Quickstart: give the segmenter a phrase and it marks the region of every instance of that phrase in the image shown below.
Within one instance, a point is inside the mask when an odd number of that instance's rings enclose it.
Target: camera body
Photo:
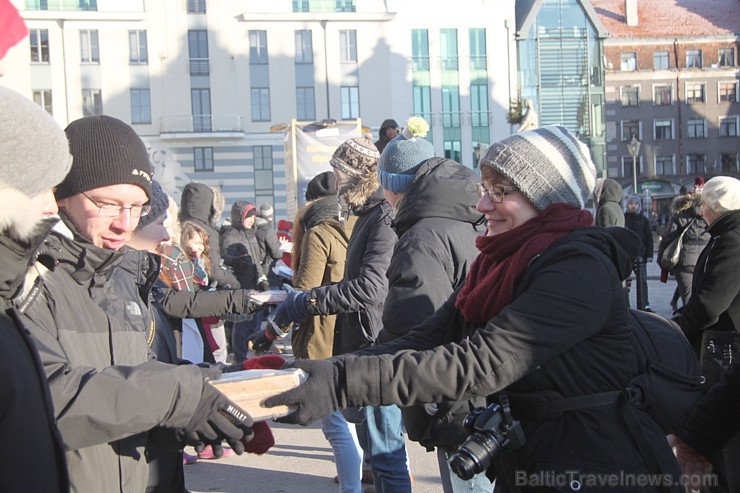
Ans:
[[[526,441],[521,424],[512,417],[507,403],[504,407],[494,402],[485,408],[476,408],[465,418],[463,425],[470,435],[466,440],[449,459],[450,468],[459,477],[464,480],[469,480],[475,475],[487,469],[493,460],[497,458],[503,450],[511,446],[515,450],[521,448]]]

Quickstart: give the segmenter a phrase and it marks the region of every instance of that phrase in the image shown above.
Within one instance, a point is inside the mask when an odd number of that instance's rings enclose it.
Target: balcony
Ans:
[[[190,58],[188,61],[188,71],[191,76],[200,75],[210,75],[210,58]]]
[[[165,117],[161,119],[160,134],[218,134],[218,137],[223,137],[223,134],[244,134],[244,119],[243,115],[221,115],[204,114],[200,115],[189,115]]]
[[[97,11],[97,0],[26,0],[25,5],[25,10],[46,11]]]
[[[355,0],[292,0],[293,12],[327,13],[328,12],[356,12]]]

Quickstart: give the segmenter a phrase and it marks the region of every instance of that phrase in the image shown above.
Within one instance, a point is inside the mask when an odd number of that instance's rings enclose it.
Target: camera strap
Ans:
[[[554,392],[540,392],[529,394],[507,391],[513,412],[517,417],[535,421],[553,420],[561,417],[565,412],[593,407],[606,406],[616,406],[623,391],[611,391],[572,397],[563,397]]]

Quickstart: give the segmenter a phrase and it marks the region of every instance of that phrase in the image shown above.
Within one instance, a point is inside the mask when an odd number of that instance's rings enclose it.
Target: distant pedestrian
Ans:
[[[646,264],[653,261],[653,237],[650,222],[645,215],[641,213],[641,201],[639,197],[632,195],[627,202],[627,210],[624,214],[625,227],[635,233],[640,239],[640,251],[638,257],[634,259],[633,266],[636,277],[639,284],[637,304],[638,309],[652,311],[649,302]],[[629,286],[626,291],[629,293]]]
[[[608,178],[603,181],[601,191],[599,197],[595,223],[597,226],[606,227],[617,226],[624,227],[624,214],[621,206],[621,202],[623,193],[623,187],[615,180]]]
[[[392,119],[388,119],[383,122],[379,130],[379,138],[374,144],[378,151],[378,152],[382,153],[388,143],[395,138],[398,134],[398,125],[396,121]]]

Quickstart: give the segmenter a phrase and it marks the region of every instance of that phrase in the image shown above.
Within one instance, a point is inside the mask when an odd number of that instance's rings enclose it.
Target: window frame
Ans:
[[[267,65],[269,62],[268,43],[266,30],[248,30],[249,46],[249,65]]]
[[[662,155],[656,154],[653,159],[654,163],[655,176],[676,176],[676,171],[675,154]],[[659,172],[658,162],[665,162],[665,158],[670,158],[670,173]],[[661,168],[661,171],[664,171],[664,168]]]
[[[642,135],[642,120],[621,120],[620,123],[620,136],[621,142],[630,142],[632,137],[632,133],[625,135],[625,128],[633,126],[628,124],[637,123],[637,139],[641,141],[643,140]]]
[[[632,178],[632,155],[623,155],[621,158],[621,176],[624,178]],[[644,175],[644,160],[642,154],[637,157],[637,176]],[[629,170],[629,174],[625,173],[626,170]]]
[[[353,29],[351,30],[339,30],[340,42],[340,64],[354,64],[358,63],[357,48],[357,31]]]
[[[706,82],[685,82],[685,98],[686,104],[691,104],[706,103]],[[698,98],[695,94],[698,89],[700,91],[700,95]]]
[[[703,55],[701,49],[686,49],[686,68],[703,68]]]
[[[653,122],[653,140],[656,141],[674,140],[675,136],[675,132],[673,130],[674,122],[673,124],[673,119],[655,119]],[[662,129],[667,128],[670,130],[670,137],[658,137],[658,128]],[[662,125],[662,123],[666,123],[667,121],[668,125]],[[661,134],[665,134],[662,131]],[[658,124],[661,123],[661,125]]]
[[[151,93],[149,88],[130,88],[131,120],[132,124],[152,124],[151,111]],[[134,104],[136,100],[135,95],[138,95],[138,104]],[[141,99],[143,95],[145,98]]]
[[[295,64],[313,64],[312,30],[309,29],[295,30]]]
[[[82,89],[82,110],[83,116],[91,116],[103,114],[103,108],[102,89],[91,89]],[[91,105],[86,102],[91,101]]]
[[[100,64],[100,51],[99,34],[97,29],[79,29],[80,39],[80,64]]]
[[[640,103],[640,85],[631,85],[629,86],[620,86],[620,105],[623,107],[639,107]],[[635,92],[635,104],[625,104],[625,95],[629,96],[628,97],[628,102],[631,102],[632,90],[636,91]],[[630,90],[630,94],[625,92],[626,88]]]
[[[340,98],[341,116],[342,120],[348,120],[357,119],[360,114],[360,109],[359,86],[340,86]]]
[[[706,154],[702,153],[687,153],[686,158],[686,174],[689,175],[694,174],[698,174],[702,175],[706,174]],[[702,159],[700,161],[692,160],[694,158],[698,156]],[[701,164],[701,171],[696,164],[700,162]],[[693,162],[693,170],[691,166]]]
[[[215,168],[214,151],[212,146],[206,146],[202,147],[193,147],[193,158],[194,172],[213,172]],[[201,155],[199,159],[199,150]],[[201,163],[200,168],[199,163]]]
[[[186,9],[187,13],[204,14],[207,12],[206,9],[207,8],[206,4],[206,0],[186,0]]]
[[[673,97],[673,88],[672,84],[654,84],[653,87],[653,106],[668,106],[672,105],[674,100]],[[659,101],[657,97],[659,89],[665,89],[668,88],[669,102],[665,103]]]
[[[32,89],[32,95],[33,101],[46,111],[49,114],[53,116],[53,110],[52,89]]]
[[[638,70],[637,55],[636,51],[629,53],[620,53],[620,71],[625,72],[632,72]],[[627,68],[625,68],[625,64],[627,64]],[[632,68],[629,68],[631,64]]]
[[[250,97],[251,117],[253,122],[266,122],[271,120],[270,93],[270,87],[252,87],[250,90]]]
[[[36,64],[46,64],[50,63],[50,46],[49,33],[48,29],[29,29],[30,53],[30,62]]]
[[[706,119],[702,118],[692,118],[687,120],[687,139],[698,139],[707,138],[707,123]],[[701,127],[701,135],[697,135],[695,130]],[[694,129],[694,135],[692,135],[692,129]]]
[[[303,86],[299,87],[296,87],[296,118],[300,121],[314,121],[316,117],[315,87],[311,86]],[[310,111],[307,111],[309,108],[307,101],[305,99],[305,95],[308,94],[310,90]],[[303,101],[301,104],[301,94],[304,95]],[[301,109],[303,106],[303,112]]]
[[[653,70],[670,70],[670,52],[666,51],[657,51],[653,53]],[[659,60],[661,63],[655,63]],[[662,63],[663,61],[666,63]]]
[[[736,62],[735,47],[722,47],[718,49],[718,67],[736,67]],[[723,52],[729,52],[730,56],[729,58],[730,64],[725,63],[728,57],[727,56],[723,56]]]
[[[740,135],[739,131],[740,120],[740,116],[736,115],[727,115],[718,117],[718,130],[720,138],[736,138]],[[732,133],[729,132],[731,129]]]
[[[148,38],[146,30],[129,30],[129,64],[140,64],[144,65],[148,64]]]
[[[258,193],[274,190],[274,150],[272,145],[253,145],[252,150],[253,165],[255,176],[255,191],[257,195],[265,195]],[[269,186],[261,186],[263,182],[269,181]],[[269,175],[269,180],[264,179]]]
[[[736,81],[718,81],[717,85],[718,97],[718,102],[739,102],[740,85],[740,81],[734,80]],[[724,99],[723,96],[724,88],[722,88],[726,85],[733,87],[733,91],[734,98],[730,99]]]

